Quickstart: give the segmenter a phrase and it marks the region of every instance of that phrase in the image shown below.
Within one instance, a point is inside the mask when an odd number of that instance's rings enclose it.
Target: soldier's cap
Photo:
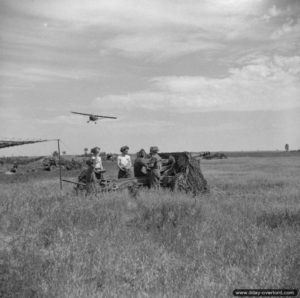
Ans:
[[[96,154],[94,153],[100,152],[101,148],[99,147],[95,147],[91,149],[91,153]]]
[[[156,146],[151,146],[150,148],[150,152],[158,152],[159,150],[160,149]]]
[[[121,152],[123,152],[127,149],[129,149],[129,148],[126,144],[124,147],[123,145],[120,149]]]

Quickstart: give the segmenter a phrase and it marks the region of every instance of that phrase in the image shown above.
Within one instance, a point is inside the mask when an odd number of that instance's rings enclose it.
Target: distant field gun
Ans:
[[[18,164],[16,163],[15,162],[10,170],[11,173],[16,173],[18,168]]]
[[[47,157],[42,160],[42,165],[44,170],[47,171],[51,171],[54,167],[58,167],[60,164],[64,169],[69,170],[81,169],[83,164],[82,162],[75,160],[72,157],[72,160],[61,158],[60,161],[57,159],[53,157]]]
[[[51,157],[47,157],[43,159],[42,162],[43,169],[46,171],[51,171],[53,167],[57,167],[58,163],[58,162],[55,158]]]
[[[109,153],[107,153],[106,156],[106,160],[115,161],[117,160],[117,154]]]
[[[111,153],[107,153],[106,158],[106,160],[112,160],[113,154]]]
[[[200,158],[208,160],[213,159],[227,159],[227,156],[223,153],[215,152],[217,153],[212,154],[209,152],[205,152],[199,155],[199,157],[202,157]]]
[[[70,161],[71,160],[66,160],[62,159],[60,163],[61,163],[62,166],[64,166],[66,170],[70,170],[81,169],[82,167],[82,163],[73,159]]]
[[[207,192],[208,188],[207,182],[201,171],[199,161],[192,157],[190,153],[186,152],[174,152],[170,153],[159,153],[163,160],[163,165],[161,175],[161,187],[170,189],[173,191],[182,191],[196,195]],[[134,195],[140,187],[149,187],[150,183],[149,175],[144,177],[116,179],[99,179],[93,187],[95,192],[100,193],[125,189],[129,189]],[[89,185],[87,182],[87,170],[85,169],[79,174],[77,182],[66,180],[62,180],[74,184],[76,192],[85,191],[90,192]]]

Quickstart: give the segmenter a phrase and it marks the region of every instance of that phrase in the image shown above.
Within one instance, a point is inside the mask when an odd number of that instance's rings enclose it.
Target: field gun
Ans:
[[[172,152],[168,153],[160,153],[159,155],[164,159],[170,159],[172,156],[175,160],[171,175],[162,175],[161,183],[163,186],[171,188],[174,191],[183,191],[187,193],[192,193],[193,195],[197,195],[208,191],[208,186],[207,182],[202,173],[199,160],[193,157],[191,153],[187,152]]]
[[[205,152],[203,153],[198,155],[198,157],[202,157],[200,158],[208,160],[215,159],[227,159],[227,156],[223,153],[217,152],[213,154],[212,154],[209,152]]]
[[[62,181],[73,184],[80,186],[86,187],[85,186],[87,185],[84,183],[82,183],[69,180],[63,179],[62,180]]]
[[[182,191],[196,195],[207,192],[208,188],[207,182],[204,177],[201,171],[199,161],[192,157],[191,153],[185,152],[173,152],[169,153],[160,153],[163,163],[160,183],[161,187],[170,189],[173,191]],[[94,183],[87,183],[87,170],[85,169],[79,174],[77,182],[70,181],[64,179],[63,181],[71,183],[75,185],[75,189],[77,193],[84,191],[88,193],[93,192],[99,193],[104,192],[108,192],[127,189],[133,194],[136,194],[138,189],[142,187],[150,187],[150,180],[149,176],[131,178],[113,179],[99,179]],[[88,188],[92,185],[91,189]]]
[[[124,179],[100,179],[94,183],[88,183],[85,181],[73,181],[65,179],[62,179],[62,181],[76,185],[75,186],[76,195],[77,194],[83,193],[87,194],[94,193],[92,194],[102,193],[106,193],[116,191],[121,191],[125,189],[128,189],[131,194],[134,194],[136,189],[142,186],[146,183],[137,178],[126,178]]]
[[[46,171],[51,171],[53,167],[57,167],[58,163],[58,161],[53,157],[47,157],[43,159],[42,162],[43,169]]]

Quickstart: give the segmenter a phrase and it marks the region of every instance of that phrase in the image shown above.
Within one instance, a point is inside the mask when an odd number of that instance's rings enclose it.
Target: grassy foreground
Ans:
[[[76,197],[71,192],[71,186],[60,193],[57,182],[52,179],[1,185],[0,220],[0,297],[232,297],[232,291],[236,288],[298,288],[300,278],[300,209],[299,205],[300,187],[300,157],[283,157],[279,158],[234,158],[226,160],[203,161],[202,170],[210,186],[210,194],[196,198],[179,193],[144,191],[134,200],[126,192],[109,194],[101,197]]]

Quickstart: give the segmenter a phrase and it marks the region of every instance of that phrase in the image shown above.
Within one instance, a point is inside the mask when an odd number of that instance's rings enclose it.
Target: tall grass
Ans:
[[[235,288],[294,288],[299,286],[300,272],[299,234],[300,230],[299,185],[298,186],[300,161],[287,159],[276,160],[264,159],[237,159],[207,162],[202,165],[202,170],[210,185],[211,192],[207,195],[195,198],[184,194],[165,191],[142,191],[135,200],[125,192],[86,197],[74,196],[70,188],[60,192],[56,181],[49,180],[11,185],[1,185],[0,234],[0,251],[1,255],[0,272],[0,297],[229,297]]]

